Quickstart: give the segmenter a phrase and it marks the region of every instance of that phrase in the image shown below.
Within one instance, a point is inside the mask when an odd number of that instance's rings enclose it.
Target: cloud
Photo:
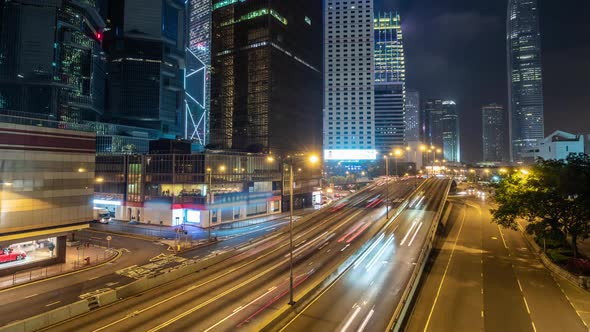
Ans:
[[[487,16],[477,12],[469,11],[468,12],[444,13],[433,18],[432,23],[432,31],[436,31],[442,39],[446,41],[463,42],[467,42],[478,39],[485,38],[486,34],[491,32],[495,32],[504,27],[503,23],[500,17],[494,16]]]

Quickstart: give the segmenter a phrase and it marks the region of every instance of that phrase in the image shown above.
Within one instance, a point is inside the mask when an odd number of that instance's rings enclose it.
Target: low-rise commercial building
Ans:
[[[77,231],[88,227],[88,223],[92,218],[92,204],[95,152],[95,134],[48,127],[55,123],[47,122],[47,127],[43,127],[44,121],[37,121],[35,126],[12,123],[0,123],[0,253],[0,275],[7,275],[23,269],[65,262],[66,237]],[[15,122],[19,122],[22,118],[14,118]]]
[[[270,159],[268,155],[240,153],[209,153],[171,154],[154,153],[142,155],[98,155],[96,168],[95,205],[109,209],[119,220],[133,220],[146,223],[174,226],[189,223],[206,228],[249,218],[280,213],[283,206],[289,207],[282,198],[284,183],[288,183],[288,173],[281,174],[282,163],[278,160]],[[319,185],[319,172],[303,166],[297,168],[294,184],[294,208],[312,205],[314,191]]]
[[[535,160],[539,158],[547,160],[566,160],[570,154],[576,154],[585,153],[584,142],[585,138],[584,135],[579,135],[557,130],[539,142],[534,150],[527,153],[532,154]]]

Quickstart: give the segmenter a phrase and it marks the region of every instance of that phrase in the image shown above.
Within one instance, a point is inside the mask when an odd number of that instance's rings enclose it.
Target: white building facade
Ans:
[[[376,158],[375,145],[374,82],[373,70],[374,66],[373,5],[373,0],[325,0],[324,23],[324,80],[323,139],[325,159],[330,160],[355,159],[363,160]]]

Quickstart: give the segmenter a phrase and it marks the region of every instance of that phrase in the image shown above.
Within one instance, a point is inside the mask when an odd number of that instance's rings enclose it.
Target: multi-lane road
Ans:
[[[385,331],[406,286],[415,268],[428,232],[431,228],[436,213],[443,203],[444,197],[448,189],[449,179],[431,179],[410,200],[407,208],[372,240],[368,248],[341,277],[282,329],[288,331]]]
[[[517,231],[502,229],[496,224],[491,223],[490,204],[475,197],[457,197],[449,200],[452,204],[447,230],[447,235],[418,294],[414,308],[406,327],[408,332],[453,331],[525,332],[588,331],[580,317],[581,313],[576,309],[562,291],[559,280],[553,278],[527,245],[521,233]]]
[[[50,329],[56,331],[199,331],[252,329],[285,305],[288,301],[289,269],[288,228],[278,228],[272,235],[248,244],[235,245],[236,249],[230,258],[211,267],[135,296],[94,311]],[[295,300],[299,297],[302,289],[319,278],[327,272],[335,270],[344,260],[379,233],[386,223],[385,212],[385,196],[388,191],[393,207],[415,189],[420,180],[408,180],[396,182],[376,184],[344,201],[317,213],[311,217],[301,219],[294,224],[294,272]],[[418,241],[424,235],[417,222],[413,227],[419,234],[406,241]],[[424,199],[419,203],[425,206],[429,203]],[[208,259],[199,255],[195,260]],[[225,251],[235,249],[226,247]]]

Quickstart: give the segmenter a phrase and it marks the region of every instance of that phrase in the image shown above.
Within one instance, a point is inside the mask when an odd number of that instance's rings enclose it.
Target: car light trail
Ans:
[[[410,235],[414,228],[417,224],[417,223],[415,220],[412,224],[411,228],[410,229],[406,234],[402,240],[400,244],[400,245],[404,245],[404,244],[408,237]]]
[[[419,225],[416,229],[413,236],[408,244],[408,246],[411,246],[415,238],[423,224],[421,221]]]
[[[373,307],[369,313],[366,317],[357,331],[358,332],[362,332],[370,320],[372,316],[374,313],[374,305]]]
[[[338,240],[338,242],[341,242],[345,240],[349,235],[353,233],[365,223],[363,222],[359,223],[357,223],[352,229]]]
[[[379,259],[381,257],[388,246],[393,243],[394,239],[393,233],[389,238],[382,246],[375,256],[373,258],[368,264],[366,268],[367,271],[370,271],[374,265]]]
[[[346,242],[346,243],[350,243],[351,242],[356,238],[370,226],[370,223],[366,223],[363,227],[358,230],[357,231],[356,233],[349,238]]]
[[[382,233],[377,239],[361,256],[354,264],[352,269],[356,269],[357,266],[361,264],[364,260],[374,249],[384,238],[384,233]]]
[[[360,311],[361,309],[362,308],[355,303],[353,307],[353,308],[356,307],[356,308],[351,316],[347,321],[343,328],[339,331],[343,332],[347,330],[348,328],[352,323]]]

